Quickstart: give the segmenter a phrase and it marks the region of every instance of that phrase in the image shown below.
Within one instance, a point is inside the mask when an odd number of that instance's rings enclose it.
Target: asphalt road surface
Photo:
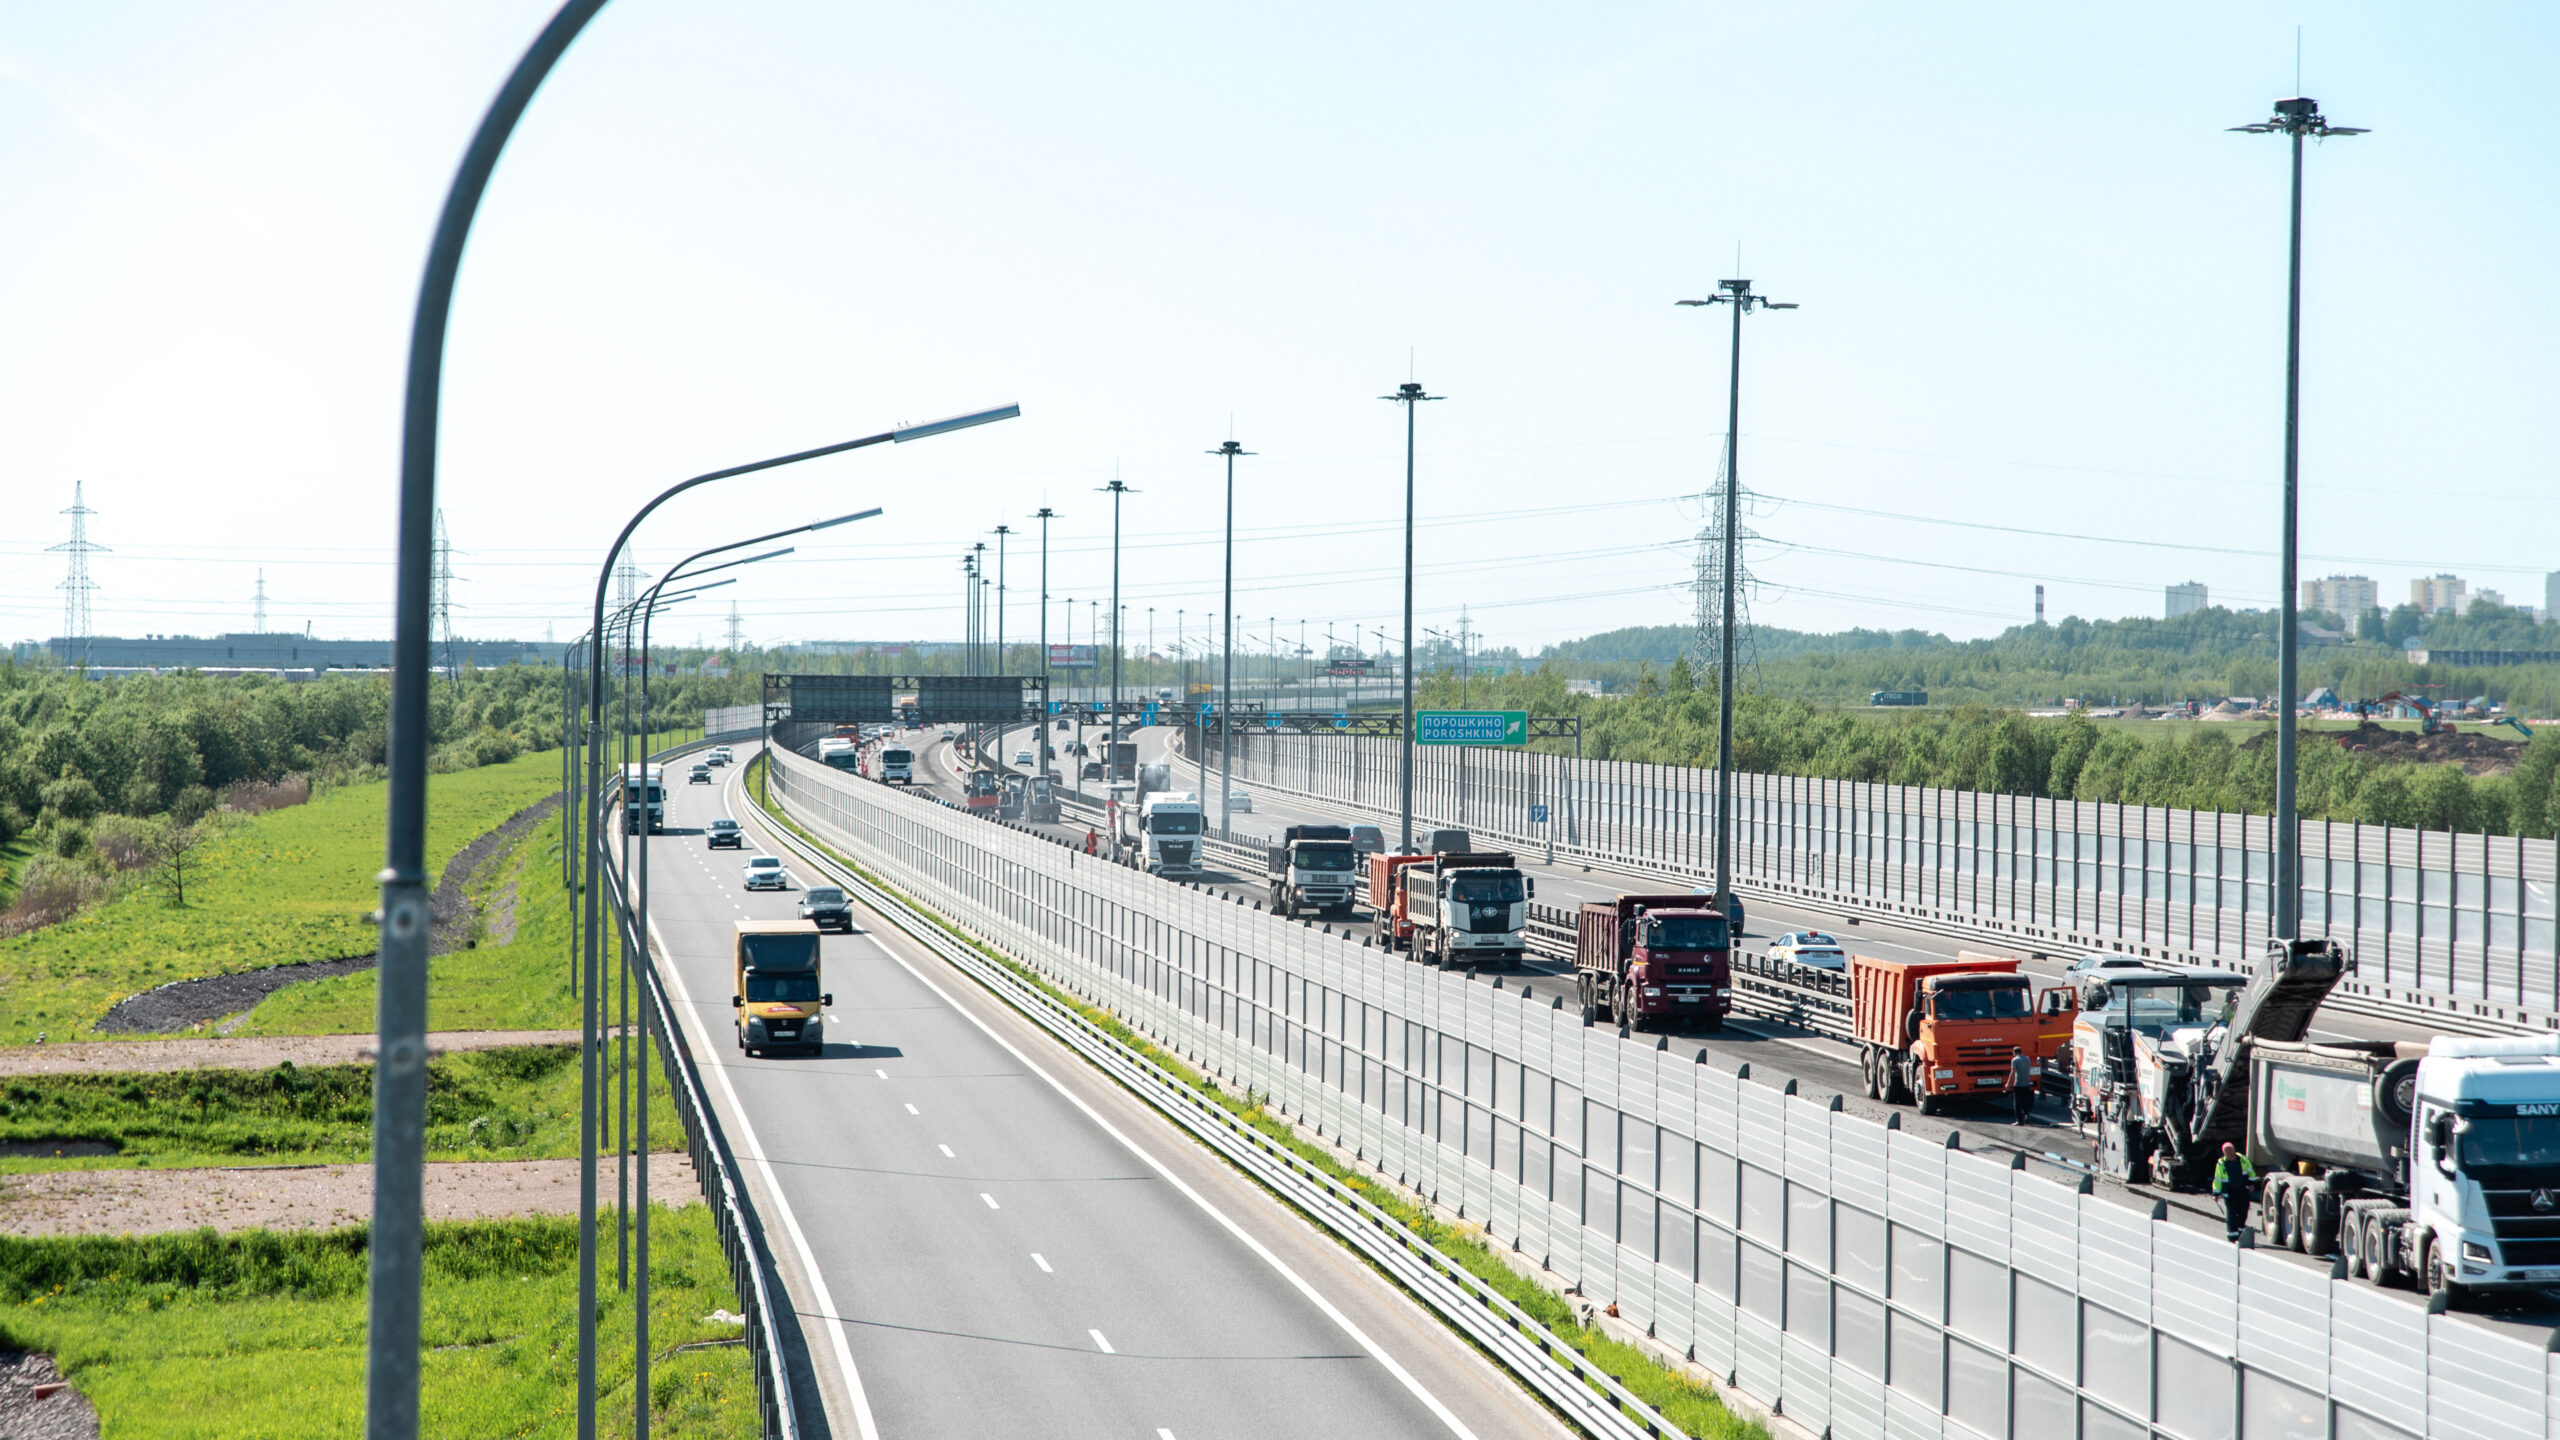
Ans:
[[[678,1009],[764,1219],[800,1326],[799,1382],[818,1393],[832,1435],[1173,1437],[1348,1435],[1556,1436],[1565,1432],[1516,1384],[1341,1248],[877,916],[857,909],[855,933],[823,940],[827,1046],[822,1057],[746,1057],[735,1047],[729,957],[736,920],[792,917],[809,876],[795,856],[789,891],[745,893],[740,867],[773,842],[735,789],[744,765],[721,771],[716,786],[671,786],[668,833],[651,840],[651,927]],[[748,851],[708,851],[702,827],[724,812],[747,824]]]
[[[1780,1085],[1793,1078],[1802,1094],[1840,1094],[1845,1111],[1880,1120],[1896,1114],[1903,1129],[1935,1137],[1955,1132],[1966,1150],[2025,1153],[2032,1167],[2075,1176],[2092,1170],[2095,1138],[2076,1129],[2061,1098],[2047,1095],[2024,1125],[2003,1102],[1957,1102],[1939,1118],[1865,1099],[1856,1047],[1774,1022],[1731,1017],[1717,1033],[1671,1031],[1670,1044],[1707,1053],[1711,1064],[1748,1064],[1754,1077]],[[2015,954],[2008,949],[1748,897],[1747,949],[1762,950],[1780,932],[1803,929],[1826,930],[1856,953],[1896,959],[1948,959],[1966,947]],[[1538,903],[1566,907],[1656,888],[1661,883],[1519,851],[1520,869],[1536,882]],[[1253,808],[1231,815],[1229,825],[1239,843],[1273,842],[1290,823],[1376,822],[1379,816],[1269,792],[1239,781]],[[2173,1221],[2200,1233],[2222,1234],[2224,1221],[2213,1198],[2100,1179],[2097,1188],[2130,1204],[2166,1203]],[[2473,1320],[2537,1337],[2560,1325],[2560,1297],[2523,1296]],[[933,731],[909,737],[917,752],[919,778],[956,803],[962,794],[959,756]],[[2356,1015],[2327,1013],[2312,1030],[2317,1039],[2425,1038],[2419,1031]],[[1544,994],[1546,984],[1574,1004],[1570,964],[1532,957],[1517,970],[1500,972],[1502,983]],[[1079,844],[1098,811],[1074,808],[1078,793],[1098,801],[1104,786],[1097,780],[1072,791],[1061,825],[1025,827]],[[1252,899],[1268,898],[1264,878],[1212,871],[1200,881],[1207,888]],[[1195,761],[1177,763],[1172,784],[1215,800],[1219,777],[1213,754],[1204,789]],[[1139,732],[1141,764],[1165,763],[1171,752],[1171,732],[1158,727]],[[2059,983],[2066,959],[2022,962],[2039,983]],[[1004,763],[1032,743],[1025,728],[1005,733],[995,758]],[[1369,933],[1370,917],[1364,902],[1350,921],[1334,921],[1330,928],[1356,936]],[[1098,754],[1102,731],[1089,728],[1082,735]],[[2294,1262],[2326,1270],[2326,1260],[2291,1255]],[[1380,963],[1415,963],[1400,955],[1380,951]],[[1072,729],[1052,734],[1053,748],[1077,736]],[[1058,768],[1072,776],[1076,757],[1059,757]]]

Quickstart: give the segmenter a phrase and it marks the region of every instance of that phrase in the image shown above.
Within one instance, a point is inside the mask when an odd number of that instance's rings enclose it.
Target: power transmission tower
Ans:
[[[257,573],[256,589],[253,604],[252,634],[265,634],[267,626],[267,611],[262,568]]]
[[[632,552],[626,548],[615,572],[616,594],[615,610],[627,612],[638,598],[639,573]],[[630,661],[627,643],[626,650],[619,664],[620,673],[627,673]]]
[[[431,595],[431,643],[441,645],[449,681],[458,685],[459,676],[454,654],[454,639],[451,620],[451,550],[443,513],[440,506],[435,512],[432,542]]]
[[[728,648],[734,655],[743,649],[741,616],[737,604],[733,600],[728,620]]]
[[[1720,451],[1715,487],[1708,497],[1707,516],[1698,534],[1693,567],[1694,619],[1689,655],[1699,685],[1712,684],[1722,657],[1722,622],[1724,541],[1721,508],[1712,498],[1724,491],[1727,474]],[[1749,619],[1748,599],[1752,583],[1747,565],[1741,558],[1741,546],[1734,546],[1736,625],[1736,678],[1756,687],[1759,677],[1755,630]],[[1737,519],[1737,541],[1748,541],[1758,537]]]
[[[91,632],[90,594],[96,587],[89,574],[87,556],[108,549],[88,541],[85,520],[96,512],[85,506],[83,482],[75,481],[75,505],[61,512],[72,517],[71,537],[66,543],[48,547],[52,551],[69,554],[68,575],[59,587],[66,591],[64,663],[71,663],[75,649],[85,664]]]

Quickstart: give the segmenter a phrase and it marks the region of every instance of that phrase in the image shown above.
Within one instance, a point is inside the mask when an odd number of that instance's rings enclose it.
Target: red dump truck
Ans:
[[[2039,999],[2016,959],[1981,957],[1942,961],[1898,961],[1851,956],[1851,1000],[1867,1096],[1895,1103],[1916,1103],[1923,1114],[1937,1114],[1948,1100],[1965,1096],[2014,1098],[2011,1066],[2014,1052],[2022,1047],[2042,1070],[2066,1044],[2077,998],[2069,987],[2049,987]]]
[[[1580,1003],[1585,1021],[1608,1019],[1639,1031],[1662,1024],[1691,1024],[1710,1031],[1719,1029],[1731,1009],[1730,928],[1726,918],[1697,894],[1620,896],[1613,901],[1584,903],[1578,915],[1576,964]]]

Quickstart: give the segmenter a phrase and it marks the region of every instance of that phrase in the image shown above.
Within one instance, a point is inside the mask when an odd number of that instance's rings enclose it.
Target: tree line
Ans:
[[[2272,814],[2276,773],[2272,726],[2184,725],[2147,732],[2141,722],[2100,722],[2081,714],[2045,719],[1981,703],[1923,710],[1866,711],[1819,706],[1808,699],[1748,691],[1737,697],[1733,744],[1738,768],[1756,772],[2140,805]],[[2560,832],[2560,734],[2548,728],[2517,748],[2517,765],[2507,774],[2471,775],[2458,763],[2422,763],[2348,750],[2320,731],[2304,731],[2297,759],[2297,805],[2302,817],[2505,835],[2552,836]],[[1715,764],[1718,704],[1713,689],[1700,687],[1685,662],[1678,660],[1644,693],[1605,698],[1572,692],[1562,665],[1462,680],[1452,671],[1426,677],[1417,687],[1417,704],[1430,708],[1518,709],[1581,719],[1583,755],[1593,758],[1703,767]],[[1540,741],[1534,748],[1571,753],[1572,741]]]

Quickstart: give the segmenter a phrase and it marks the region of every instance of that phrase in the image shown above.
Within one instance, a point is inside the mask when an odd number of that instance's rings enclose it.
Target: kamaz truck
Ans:
[[[2264,1178],[2258,1224],[2263,1243],[2316,1255],[2338,1253],[2351,1274],[2379,1286],[2406,1282],[2456,1304],[2466,1292],[2546,1288],[2560,1283],[2560,1034],[2489,1039],[2438,1037],[2430,1042],[2311,1043],[2259,1040],[2252,1046],[2246,1151]]]
[[[1396,870],[1398,911],[1410,934],[1408,945],[1416,959],[1428,958],[1441,966],[1518,965],[1525,953],[1524,928],[1533,887],[1507,852],[1454,852],[1435,855]]]
[[[1353,907],[1356,856],[1349,826],[1308,824],[1285,827],[1280,842],[1266,852],[1271,910],[1293,918],[1303,907],[1330,917],[1349,916]]]
[[[1637,1032],[1663,1024],[1692,1023],[1709,1031],[1720,1029],[1731,1008],[1730,933],[1726,918],[1695,895],[1626,895],[1611,901],[1585,902],[1578,915],[1576,969],[1580,1002],[1585,1020],[1611,1019]]]

